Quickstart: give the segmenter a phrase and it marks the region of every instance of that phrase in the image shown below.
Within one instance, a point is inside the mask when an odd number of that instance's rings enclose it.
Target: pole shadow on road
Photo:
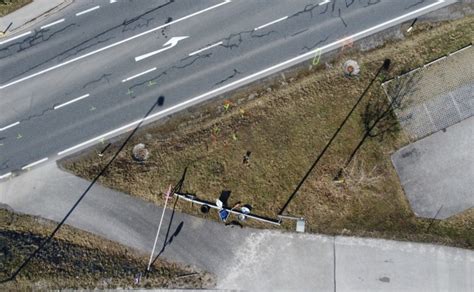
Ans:
[[[164,103],[165,97],[160,95],[152,105],[143,118],[137,125],[133,130],[127,137],[111,159],[110,160],[95,177],[90,183],[74,204],[63,218],[57,225],[50,235],[41,243],[39,245],[30,256],[26,257],[26,258],[16,270],[10,276],[5,279],[1,279],[0,283],[4,283],[15,279],[18,274],[24,269],[33,258],[37,256],[40,251],[52,240],[55,235],[73,212],[98,180],[107,170],[120,153],[138,130],[143,123],[146,119],[154,110],[157,106],[161,107]]]

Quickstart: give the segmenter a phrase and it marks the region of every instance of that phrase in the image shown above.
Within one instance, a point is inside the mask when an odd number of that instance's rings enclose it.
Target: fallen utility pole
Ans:
[[[161,228],[165,213],[168,200],[170,196],[171,190],[171,184],[166,194],[165,203],[163,209],[162,215],[160,221],[156,235],[152,250],[149,260],[148,266],[147,267],[147,271],[150,271],[150,268],[154,254],[158,238],[159,234]]]

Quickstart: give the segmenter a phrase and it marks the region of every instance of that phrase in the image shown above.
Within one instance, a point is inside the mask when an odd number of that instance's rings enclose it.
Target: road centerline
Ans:
[[[254,27],[254,31],[256,31],[269,26],[276,23],[286,20],[288,17],[289,16],[285,16],[280,18],[265,24],[255,28]]]
[[[321,5],[327,4],[331,2],[330,0],[326,0],[318,4],[318,6],[323,6]]]
[[[77,13],[74,15],[78,16],[91,12],[100,8],[100,5],[96,5],[98,6],[93,7]]]
[[[204,51],[220,45],[224,43],[221,41],[216,43],[203,48],[195,51],[189,54],[189,56],[192,56],[200,53]]]
[[[50,23],[40,27],[40,29],[44,29],[55,25],[61,23],[65,21],[64,17],[63,19],[58,20],[54,22]]]
[[[43,74],[62,67],[77,61],[88,57],[98,53],[117,46],[130,41],[139,37],[149,34],[153,32],[193,17],[227,4],[231,2],[231,0],[225,0],[220,3],[188,15],[156,27],[149,30],[117,42],[93,51],[72,59],[43,70],[24,77],[11,82],[4,85],[0,86],[0,90],[30,79]],[[12,39],[5,41],[6,42]],[[17,36],[17,38],[21,36]]]
[[[157,68],[155,67],[153,68],[152,68],[137,74],[127,78],[121,81],[123,83],[136,78],[151,72],[156,70]]]
[[[70,104],[78,101],[88,97],[91,95],[87,94],[86,94],[81,96],[66,102],[56,106],[54,106],[54,110],[56,110]]]
[[[1,40],[0,45],[2,45],[9,42],[30,34],[31,34],[31,31],[27,31],[29,32],[26,32],[22,34],[15,36],[4,41],[2,41]]]
[[[13,123],[2,128],[0,128],[0,132],[6,130],[15,126],[19,125],[21,123],[18,121],[14,123]]]

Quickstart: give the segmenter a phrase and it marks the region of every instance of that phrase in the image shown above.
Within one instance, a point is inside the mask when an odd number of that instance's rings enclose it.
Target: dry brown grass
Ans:
[[[28,4],[32,2],[34,0],[0,0],[0,16],[4,16],[15,11]],[[2,28],[2,32],[4,28]]]
[[[256,85],[229,96],[226,102],[220,100],[212,102],[189,114],[177,115],[163,124],[147,127],[138,134],[101,179],[101,183],[124,192],[161,204],[161,197],[156,195],[170,183],[177,183],[185,167],[189,167],[184,189],[213,202],[224,188],[232,191],[231,200],[251,204],[257,214],[275,217],[297,184],[370,80],[372,75],[387,57],[392,59],[391,75],[396,75],[405,70],[419,66],[427,61],[458,48],[472,41],[473,17],[437,25],[419,24],[417,31],[406,39],[369,52],[350,51],[332,62],[333,68],[326,69],[321,66],[312,70],[303,70],[293,74],[293,80],[286,78],[285,82],[276,77],[270,93]],[[436,242],[472,248],[474,243],[474,237],[471,229],[474,218],[472,211],[434,224],[430,220],[418,219],[411,212],[389,158],[391,153],[407,142],[401,133],[393,133],[382,140],[371,139],[362,148],[355,161],[346,172],[346,181],[336,184],[332,179],[360,138],[363,130],[360,111],[353,115],[330,149],[289,206],[288,213],[306,217],[309,231],[332,234],[348,234]],[[111,157],[110,153],[100,160],[94,151],[82,157],[64,162],[66,168],[83,177],[93,178]],[[363,72],[359,79],[348,80],[341,75],[341,63],[349,58],[358,60]],[[131,158],[131,148],[137,143],[145,143],[153,155],[145,165],[135,164]],[[379,84],[375,84],[367,95],[383,97]],[[178,207],[187,212],[198,215],[197,208],[184,203]],[[242,158],[247,150],[252,151],[250,165],[242,165]],[[254,100],[246,101],[249,93],[258,94]],[[294,228],[287,221],[283,227]],[[223,103],[231,104],[226,111]]]

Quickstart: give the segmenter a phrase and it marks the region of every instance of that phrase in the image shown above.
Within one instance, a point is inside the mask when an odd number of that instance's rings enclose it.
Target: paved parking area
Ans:
[[[446,218],[468,209],[474,207],[474,116],[439,132],[404,147],[392,155],[392,161],[398,173],[400,180],[413,210],[417,216],[442,219]]]

